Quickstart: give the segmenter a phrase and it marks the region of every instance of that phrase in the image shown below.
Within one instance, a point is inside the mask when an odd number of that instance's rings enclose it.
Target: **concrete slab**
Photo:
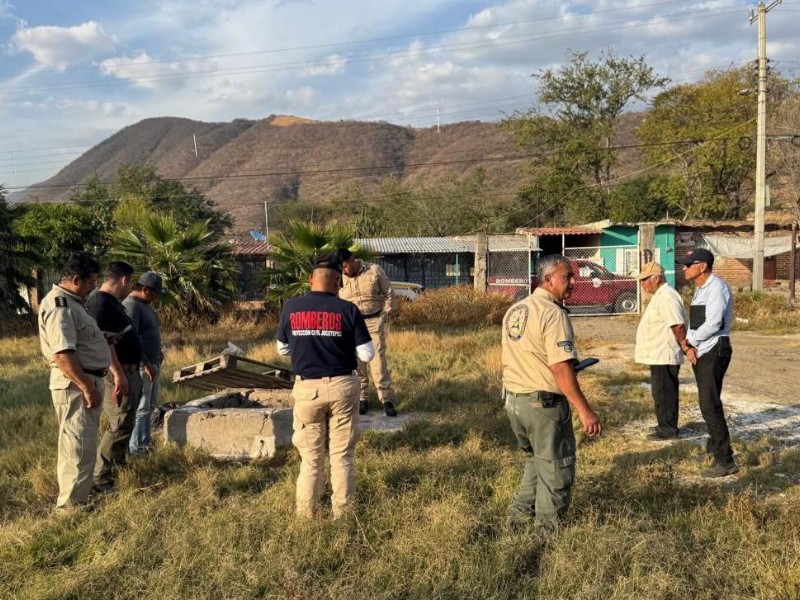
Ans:
[[[292,427],[292,410],[288,408],[207,408],[187,406],[166,412],[164,424],[164,433],[166,441],[176,443],[180,446],[189,445],[203,449],[216,458],[234,460],[274,456],[278,448],[289,445],[291,441]]]
[[[232,389],[199,398],[165,413],[163,433],[165,440],[182,446],[189,445],[203,449],[216,458],[227,460],[239,460],[274,456],[278,449],[291,445],[293,418],[292,403],[286,390]],[[381,412],[375,411],[359,417],[362,431],[394,432],[403,430],[409,422],[419,417],[413,413],[401,413],[396,417],[387,417]]]
[[[360,424],[362,431],[370,431],[393,432],[402,431],[409,422],[420,417],[415,413],[399,412],[396,417],[387,417],[381,412],[375,411],[371,411],[364,415],[360,415]]]

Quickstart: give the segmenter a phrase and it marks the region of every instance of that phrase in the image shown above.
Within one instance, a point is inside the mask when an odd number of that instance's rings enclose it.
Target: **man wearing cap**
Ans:
[[[679,394],[679,370],[684,358],[681,347],[686,338],[686,318],[683,302],[679,294],[666,283],[663,267],[654,261],[643,265],[637,278],[643,289],[651,298],[637,329],[634,360],[638,363],[649,365],[651,378],[651,391],[654,402],[657,425],[648,435],[648,439],[657,440],[677,439],[679,435],[678,422]]]
[[[142,389],[135,413],[135,421],[128,448],[131,455],[143,454],[149,451],[151,442],[151,415],[158,403],[159,384],[158,380],[163,359],[160,332],[160,322],[151,305],[161,296],[163,289],[162,278],[155,272],[149,271],[142,274],[123,304],[141,341],[143,357],[140,375],[142,380]]]
[[[683,265],[684,276],[696,286],[689,313],[689,330],[682,348],[693,368],[697,382],[700,408],[710,436],[706,446],[707,451],[714,459],[713,465],[703,473],[707,477],[723,477],[738,472],[730,443],[730,437],[721,400],[723,379],[731,360],[732,350],[730,339],[730,330],[732,318],[732,293],[727,283],[713,273],[714,255],[706,249],[698,247],[676,262]]]
[[[571,488],[574,481],[576,448],[570,406],[574,407],[587,435],[596,436],[602,432],[600,421],[590,406],[579,385],[574,368],[577,356],[572,325],[562,302],[569,297],[574,286],[574,276],[570,260],[560,255],[549,255],[540,260],[537,267],[539,286],[531,295],[512,306],[504,316],[502,334],[503,391],[506,411],[517,442],[527,455],[519,491],[509,507],[507,521],[512,528],[531,521],[545,533],[556,529],[565,516],[571,500]]]
[[[140,341],[121,302],[131,292],[134,268],[126,262],[117,261],[108,263],[101,286],[88,297],[85,308],[95,319],[99,327],[111,341],[111,365],[106,380],[103,409],[107,419],[107,426],[100,440],[94,478],[93,492],[104,492],[114,488],[114,469],[124,464],[142,384],[139,369],[142,353]]]
[[[350,250],[344,248],[337,251],[343,265],[343,286],[339,293],[340,298],[353,302],[359,308],[367,324],[375,349],[375,358],[368,363],[360,362],[358,370],[360,385],[360,395],[359,414],[365,414],[368,409],[368,393],[369,379],[367,368],[371,371],[373,380],[377,389],[377,394],[386,416],[393,417],[397,415],[391,378],[386,359],[385,323],[392,310],[393,292],[390,281],[383,269],[377,264],[363,261],[355,257]]]
[[[336,297],[341,285],[342,269],[341,261],[335,253],[317,259],[310,280],[311,291],[304,296],[288,300],[282,308],[276,338],[279,353],[291,356],[292,368],[296,375],[293,391],[293,444],[299,451],[301,462],[296,491],[296,511],[298,516],[313,517],[325,486],[325,454],[330,458],[333,518],[338,518],[353,507],[355,487],[354,448],[359,435],[358,411],[359,395],[359,382],[356,372],[357,360],[369,361],[376,352],[362,314],[354,304]]]
[[[58,421],[58,445],[57,476],[59,491],[56,507],[60,509],[84,506],[89,498],[97,453],[97,442],[100,412],[104,391],[104,378],[111,363],[109,344],[96,322],[84,307],[85,298],[95,286],[100,266],[88,252],[79,252],[71,255],[63,269],[61,279],[43,299],[38,315],[39,333],[42,353],[51,366],[49,387]]]

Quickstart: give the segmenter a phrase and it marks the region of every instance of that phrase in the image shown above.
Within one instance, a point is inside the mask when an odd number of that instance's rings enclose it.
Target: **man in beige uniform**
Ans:
[[[601,425],[579,386],[574,369],[577,357],[572,326],[567,312],[561,304],[570,294],[574,285],[574,276],[569,259],[557,254],[541,258],[538,267],[539,286],[530,296],[510,307],[503,320],[502,343],[503,381],[506,411],[519,446],[528,454],[519,491],[508,509],[508,523],[514,527],[533,520],[536,526],[546,531],[556,528],[565,515],[570,502],[575,470],[575,440],[569,404],[575,407],[586,435],[593,436],[601,434]]]
[[[86,505],[91,490],[98,443],[98,427],[104,391],[104,377],[111,361],[108,342],[95,321],[84,308],[84,301],[95,285],[101,267],[88,252],[77,252],[70,257],[62,272],[62,279],[42,301],[38,316],[41,350],[51,367],[49,386],[59,425],[57,472],[59,491],[56,508],[65,508]]]
[[[386,362],[385,322],[392,310],[393,292],[390,281],[383,269],[376,264],[363,261],[357,258],[347,249],[340,249],[338,253],[343,263],[343,285],[338,297],[356,304],[366,321],[375,349],[375,357],[368,363],[379,399],[387,416],[393,417],[397,415],[390,373]],[[358,372],[360,383],[360,391],[359,414],[365,414],[368,409],[368,389],[369,381],[366,363],[359,362]]]

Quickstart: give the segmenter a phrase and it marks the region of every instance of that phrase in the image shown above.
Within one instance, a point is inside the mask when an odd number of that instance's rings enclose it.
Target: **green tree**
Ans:
[[[687,218],[739,219],[744,217],[754,192],[753,174],[755,167],[756,104],[751,97],[740,94],[742,89],[756,89],[756,74],[749,66],[722,71],[711,71],[702,82],[675,86],[656,96],[651,109],[637,131],[638,138],[648,146],[644,149],[646,160],[652,165],[664,165],[662,171],[682,181],[683,189],[671,199],[681,216]],[[773,76],[770,89],[774,99],[781,95],[786,86],[777,76]],[[676,143],[664,144],[674,139]]]
[[[609,194],[608,200],[609,218],[616,222],[630,222],[655,221],[665,218],[670,213],[671,201],[674,195],[673,187],[677,183],[666,175],[641,177],[627,181],[614,187]]]
[[[196,223],[187,227],[181,226],[171,215],[149,214],[140,224],[138,230],[123,227],[114,233],[111,252],[113,256],[129,261],[139,273],[150,269],[162,275],[167,292],[163,298],[167,317],[183,323],[198,319],[215,319],[236,296],[236,287],[234,278],[237,268],[230,253],[230,244],[220,240],[219,234],[211,229],[208,221]]]
[[[268,301],[281,302],[289,298],[301,295],[308,291],[310,276],[313,270],[314,259],[333,252],[340,248],[349,248],[358,258],[369,258],[370,254],[367,250],[353,243],[355,232],[354,227],[334,222],[325,225],[321,225],[298,221],[289,223],[285,232],[269,236],[272,249],[267,258],[272,264],[265,272],[264,281],[267,288],[266,297]]]
[[[101,257],[107,249],[107,238],[92,212],[82,206],[69,203],[28,203],[23,215],[18,219],[17,230],[21,235],[36,240],[36,247],[42,261],[41,266],[52,269],[60,269],[71,253],[76,251],[87,250]]]
[[[6,318],[19,310],[25,310],[29,307],[27,301],[20,292],[20,287],[32,285],[32,270],[39,260],[39,256],[34,250],[35,243],[34,239],[19,232],[17,226],[24,215],[27,207],[23,205],[9,205],[6,199],[5,190],[0,186],[0,317]]]
[[[371,198],[367,198],[358,191],[332,200],[334,219],[354,225],[359,236],[366,237],[401,236],[443,236],[465,234],[478,230],[503,231],[508,227],[508,203],[500,201],[486,192],[485,173],[480,168],[460,177],[452,177],[438,184],[422,187],[412,187],[405,185],[395,176],[386,177],[382,182],[380,191]]]
[[[182,226],[189,226],[197,222],[208,221],[210,231],[220,234],[230,229],[233,223],[232,218],[229,214],[216,209],[212,201],[195,187],[187,188],[182,182],[168,179],[158,175],[156,168],[152,165],[125,165],[119,166],[114,183],[102,183],[96,175],[90,179],[82,190],[74,193],[70,200],[84,207],[92,213],[98,227],[109,233],[119,225],[115,223],[113,217],[119,203],[130,202],[140,202],[145,204],[148,210],[170,215]]]
[[[594,62],[586,52],[571,52],[568,64],[557,69],[547,69],[536,75],[540,82],[539,104],[526,112],[515,115],[504,122],[504,126],[514,137],[518,145],[539,154],[535,160],[538,186],[546,177],[557,180],[543,186],[548,189],[560,189],[567,193],[555,202],[565,205],[563,220],[571,220],[579,210],[589,210],[595,216],[606,216],[607,209],[605,196],[585,192],[583,185],[589,184],[602,189],[614,177],[613,170],[618,162],[617,152],[612,148],[615,126],[622,112],[634,100],[645,101],[649,91],[667,84],[669,80],[656,74],[643,57],[620,57],[608,49]],[[565,190],[564,181],[581,181],[578,185]],[[594,220],[579,217],[578,221]],[[573,207],[569,207],[566,201],[572,201]]]

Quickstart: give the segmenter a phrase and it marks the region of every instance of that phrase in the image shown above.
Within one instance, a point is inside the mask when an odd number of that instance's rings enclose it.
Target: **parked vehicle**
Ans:
[[[416,300],[424,291],[424,287],[420,284],[405,282],[399,282],[393,281],[391,283],[396,301],[405,302],[410,302]]]
[[[575,284],[571,296],[563,303],[577,314],[590,314],[602,311],[621,313],[627,313],[636,312],[638,308],[637,283],[635,279],[613,273],[601,265],[585,259],[574,259],[572,263]],[[531,282],[531,291],[537,287],[538,283],[534,275]]]

